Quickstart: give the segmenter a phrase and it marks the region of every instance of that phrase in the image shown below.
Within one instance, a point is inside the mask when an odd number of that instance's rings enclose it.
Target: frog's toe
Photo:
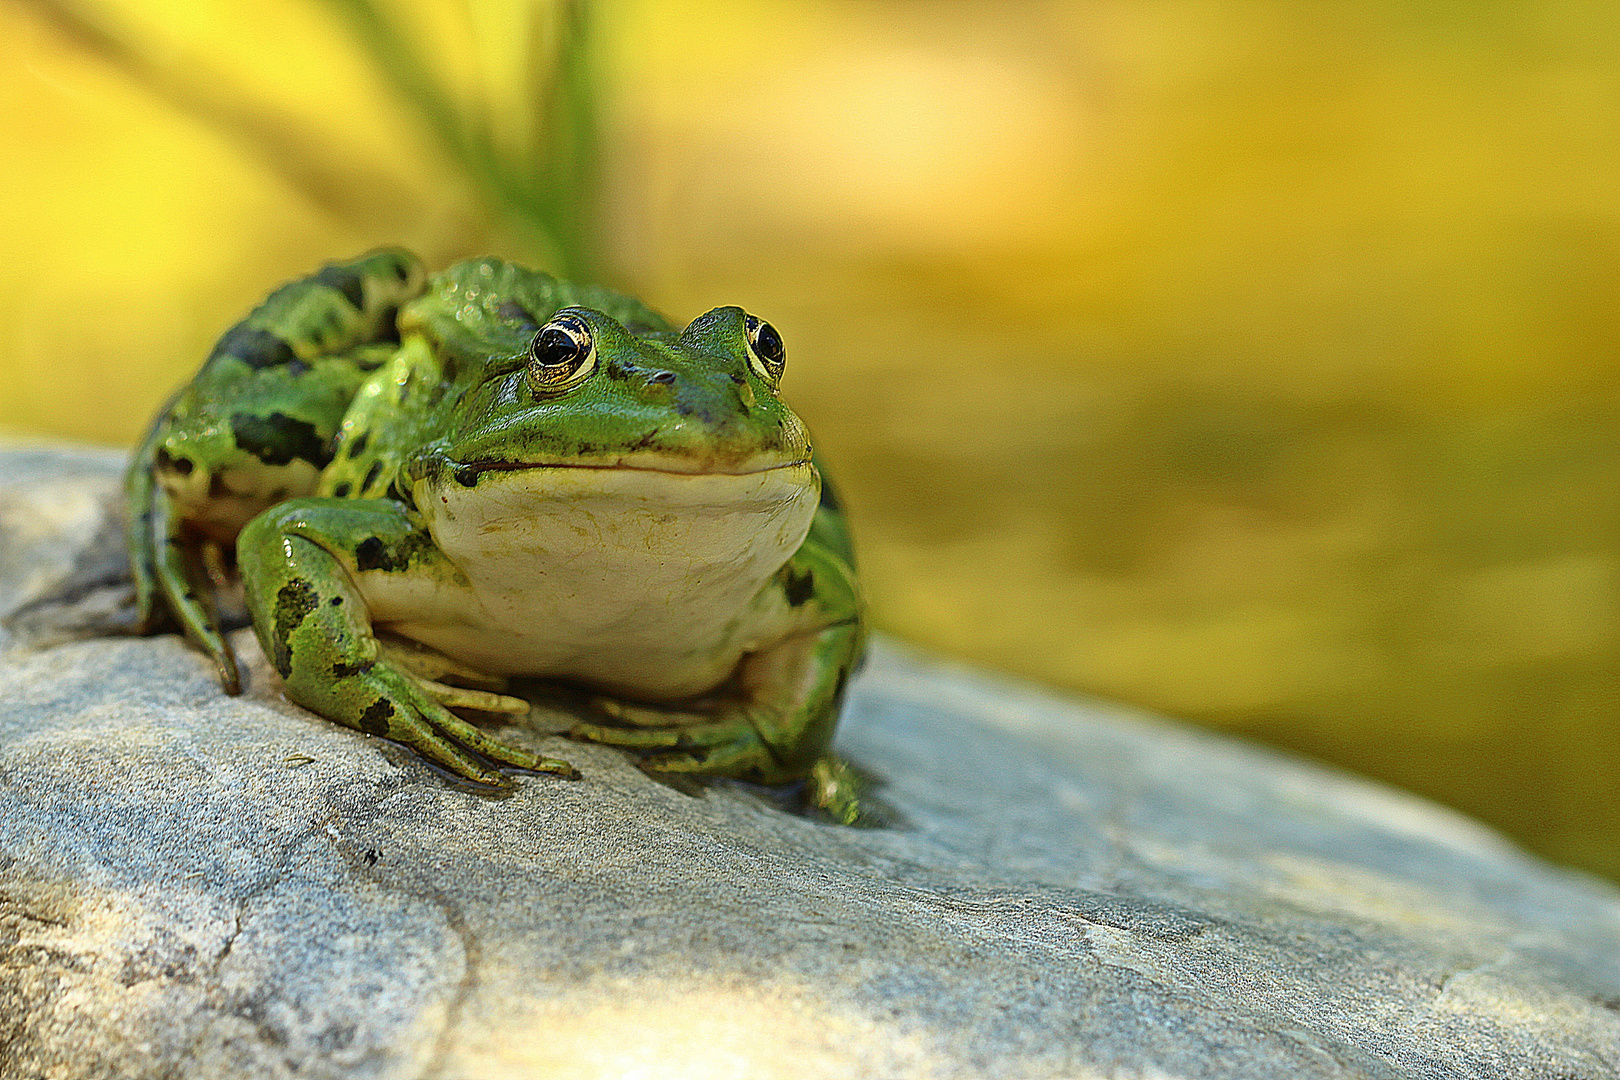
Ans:
[[[616,746],[624,749],[651,751],[661,750],[710,752],[719,747],[734,743],[760,749],[760,741],[753,727],[742,718],[729,718],[723,720],[692,723],[677,727],[652,727],[629,728],[581,722],[568,731],[569,737]]]
[[[640,728],[620,727],[581,721],[572,726],[567,733],[568,737],[584,741],[599,743],[630,749],[653,749],[678,745],[686,738],[686,729],[671,727],[644,727]]]
[[[853,825],[862,820],[863,814],[861,795],[866,786],[857,773],[843,760],[831,755],[826,755],[816,761],[808,772],[805,796],[806,802],[839,824]]]
[[[663,751],[645,755],[639,763],[644,770],[664,773],[690,773],[728,777],[770,785],[783,783],[792,780],[757,739],[737,738],[722,744]]]
[[[631,704],[612,697],[594,696],[588,700],[591,707],[611,719],[614,723],[643,728],[676,728],[703,724],[711,719],[710,715],[688,710],[679,710]]]
[[[234,653],[229,644],[222,636],[218,641],[219,649],[213,652],[213,658],[224,693],[231,696],[237,696],[243,691],[239,668]]]
[[[441,704],[448,708],[465,708],[483,712],[517,715],[527,715],[531,705],[526,700],[489,691],[449,685],[419,676],[417,682]]]
[[[439,742],[458,752],[462,746],[485,759],[529,771],[555,775],[576,781],[582,775],[569,762],[543,756],[492,737],[466,720],[446,712],[449,720],[438,719],[429,732]],[[484,783],[490,783],[486,776],[498,777],[497,786],[512,787],[509,779],[497,771],[486,768],[472,756],[462,753],[458,755],[471,762],[481,775],[468,777]],[[464,776],[470,774],[449,765]]]
[[[710,720],[678,728],[625,728],[583,723],[575,726],[569,733],[571,737],[612,745],[640,754],[640,766],[651,771],[729,776],[769,784],[783,783],[794,778],[785,772],[746,716],[734,715],[718,720]]]

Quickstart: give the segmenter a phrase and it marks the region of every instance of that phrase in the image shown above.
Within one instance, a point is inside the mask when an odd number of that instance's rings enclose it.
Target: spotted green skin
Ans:
[[[573,285],[497,259],[471,259],[429,278],[405,251],[380,251],[281,287],[222,339],[199,373],[158,416],[129,468],[130,554],[141,615],[152,626],[168,611],[216,663],[226,692],[239,692],[238,666],[214,616],[209,567],[226,566],[233,546],[256,633],[291,699],[343,725],[404,743],[454,773],[494,788],[512,784],[498,765],[577,776],[568,764],[495,739],[450,708],[514,712],[525,706],[502,694],[505,679],[457,664],[426,668],[378,639],[362,582],[471,597],[468,576],[436,543],[420,506],[449,492],[471,498],[510,462],[602,463],[640,454],[708,469],[762,454],[792,455],[803,430],[750,357],[741,310],[718,308],[678,330],[638,301],[599,287]],[[854,815],[847,775],[827,754],[848,678],[865,650],[862,604],[844,515],[813,464],[804,483],[822,485],[808,533],[747,605],[778,622],[728,677],[679,703],[599,699],[602,721],[578,723],[571,736],[630,749],[652,770],[731,776],[777,785],[810,777],[817,801],[841,819]],[[526,392],[522,377],[536,331],[561,307],[582,309],[596,346],[595,366],[582,382],[554,396]]]

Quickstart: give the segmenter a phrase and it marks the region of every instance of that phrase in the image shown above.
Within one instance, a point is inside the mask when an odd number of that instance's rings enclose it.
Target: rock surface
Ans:
[[[526,737],[583,769],[582,782],[530,777],[507,799],[468,792],[395,747],[321,721],[282,700],[249,634],[237,635],[251,688],[238,700],[221,696],[208,663],[173,636],[50,643],[33,608],[0,643],[0,1077],[813,1077],[1516,1078],[1599,1080],[1620,1076],[1620,896],[1603,884],[1535,862],[1483,828],[1435,806],[1262,750],[926,661],[885,644],[854,685],[840,748],[887,782],[881,794],[904,820],[894,828],[850,829],[804,820],[737,786],[686,794],[645,777],[618,753],[529,732]],[[53,591],[84,617],[116,609],[116,454],[12,448],[0,453],[0,613]]]

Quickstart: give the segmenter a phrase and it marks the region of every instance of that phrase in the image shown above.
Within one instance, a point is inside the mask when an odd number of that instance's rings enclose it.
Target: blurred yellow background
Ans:
[[[1291,747],[1438,798],[1497,824],[1549,856],[1620,878],[1620,7],[1609,0],[1485,0],[992,2],[623,0],[587,9],[600,133],[599,198],[574,216],[593,242],[581,249],[495,204],[363,46],[354,0],[20,0],[0,8],[0,426],[126,444],[223,331],[276,283],[382,242],[415,247],[434,265],[486,250],[546,265],[570,259],[680,319],[732,302],[768,317],[789,342],[788,396],[817,432],[851,504],[878,626],[951,654]],[[547,4],[398,0],[382,7],[497,151],[534,145],[542,57],[564,20]]]

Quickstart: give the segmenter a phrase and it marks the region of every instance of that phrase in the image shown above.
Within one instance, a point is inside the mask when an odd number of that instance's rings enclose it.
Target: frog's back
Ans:
[[[400,311],[399,334],[421,333],[434,352],[463,366],[449,377],[459,381],[470,366],[510,359],[509,367],[521,364],[531,337],[559,308],[577,306],[604,312],[634,334],[671,332],[668,320],[638,300],[602,286],[576,284],[494,257],[482,257],[459,262],[432,276],[420,294]]]
[[[199,372],[158,417],[131,466],[128,488],[136,510],[148,509],[162,491],[168,513],[209,538],[228,543],[251,517],[275,502],[309,493],[331,458],[332,439],[360,383],[389,357],[398,344],[397,310],[423,289],[424,275],[416,258],[402,251],[380,251],[350,263],[329,265],[313,276],[282,286],[221,338]]]

